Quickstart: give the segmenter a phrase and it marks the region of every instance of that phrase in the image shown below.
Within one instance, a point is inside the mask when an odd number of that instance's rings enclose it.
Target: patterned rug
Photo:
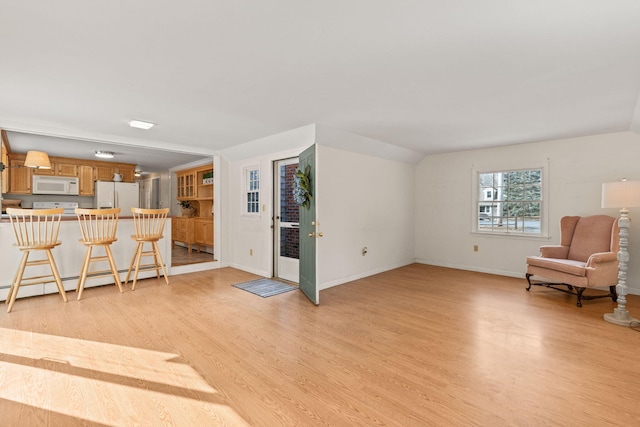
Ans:
[[[298,287],[292,286],[285,283],[269,279],[264,278],[258,279],[233,285],[233,286],[264,298],[298,289]]]

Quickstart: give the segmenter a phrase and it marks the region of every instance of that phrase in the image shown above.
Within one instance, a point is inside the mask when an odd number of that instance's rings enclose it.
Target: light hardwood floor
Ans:
[[[199,263],[205,262],[209,262],[215,260],[212,254],[203,251],[199,253],[195,250],[189,253],[187,248],[179,245],[175,245],[172,249],[171,254],[171,265],[175,266]]]
[[[0,426],[60,425],[297,426],[476,426],[569,426],[640,425],[640,333],[604,322],[602,315],[616,307],[610,300],[585,301],[583,308],[575,307],[575,298],[545,288],[526,292],[524,280],[415,264],[320,292],[321,306],[315,307],[299,292],[291,292],[264,299],[230,286],[257,276],[228,268],[171,277],[171,286],[154,279],[141,280],[133,293],[129,284],[121,295],[113,286],[85,289],[82,300],[65,303],[55,294],[18,300],[11,314],[0,311]],[[634,315],[640,315],[640,298],[631,295],[628,306]]]

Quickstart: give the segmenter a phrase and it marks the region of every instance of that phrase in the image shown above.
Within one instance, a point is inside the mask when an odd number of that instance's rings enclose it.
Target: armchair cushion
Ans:
[[[586,262],[592,254],[602,252],[607,252],[612,250],[612,226],[615,219],[611,217],[602,215],[593,216],[580,218],[575,227],[569,250],[567,257],[569,259]]]
[[[582,277],[586,276],[586,263],[581,261],[553,258],[547,258],[535,256],[527,257],[527,264],[530,266],[534,266],[542,268],[545,268]]]

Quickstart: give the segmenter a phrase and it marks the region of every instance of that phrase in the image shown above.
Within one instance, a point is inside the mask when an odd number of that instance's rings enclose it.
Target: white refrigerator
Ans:
[[[131,216],[131,207],[139,207],[139,183],[114,182],[106,181],[95,181],[95,189],[94,208],[121,208],[121,216]]]

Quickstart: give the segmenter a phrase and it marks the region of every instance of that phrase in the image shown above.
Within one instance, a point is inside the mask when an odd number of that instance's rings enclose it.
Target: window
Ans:
[[[474,231],[492,233],[518,235],[542,235],[544,230],[543,221],[543,168],[517,170],[482,172],[477,172],[477,187],[475,191],[477,195],[474,210],[476,214]]]
[[[260,211],[260,177],[259,168],[257,167],[249,167],[244,169],[245,193],[244,197],[245,205],[245,214],[252,215],[258,215]]]

